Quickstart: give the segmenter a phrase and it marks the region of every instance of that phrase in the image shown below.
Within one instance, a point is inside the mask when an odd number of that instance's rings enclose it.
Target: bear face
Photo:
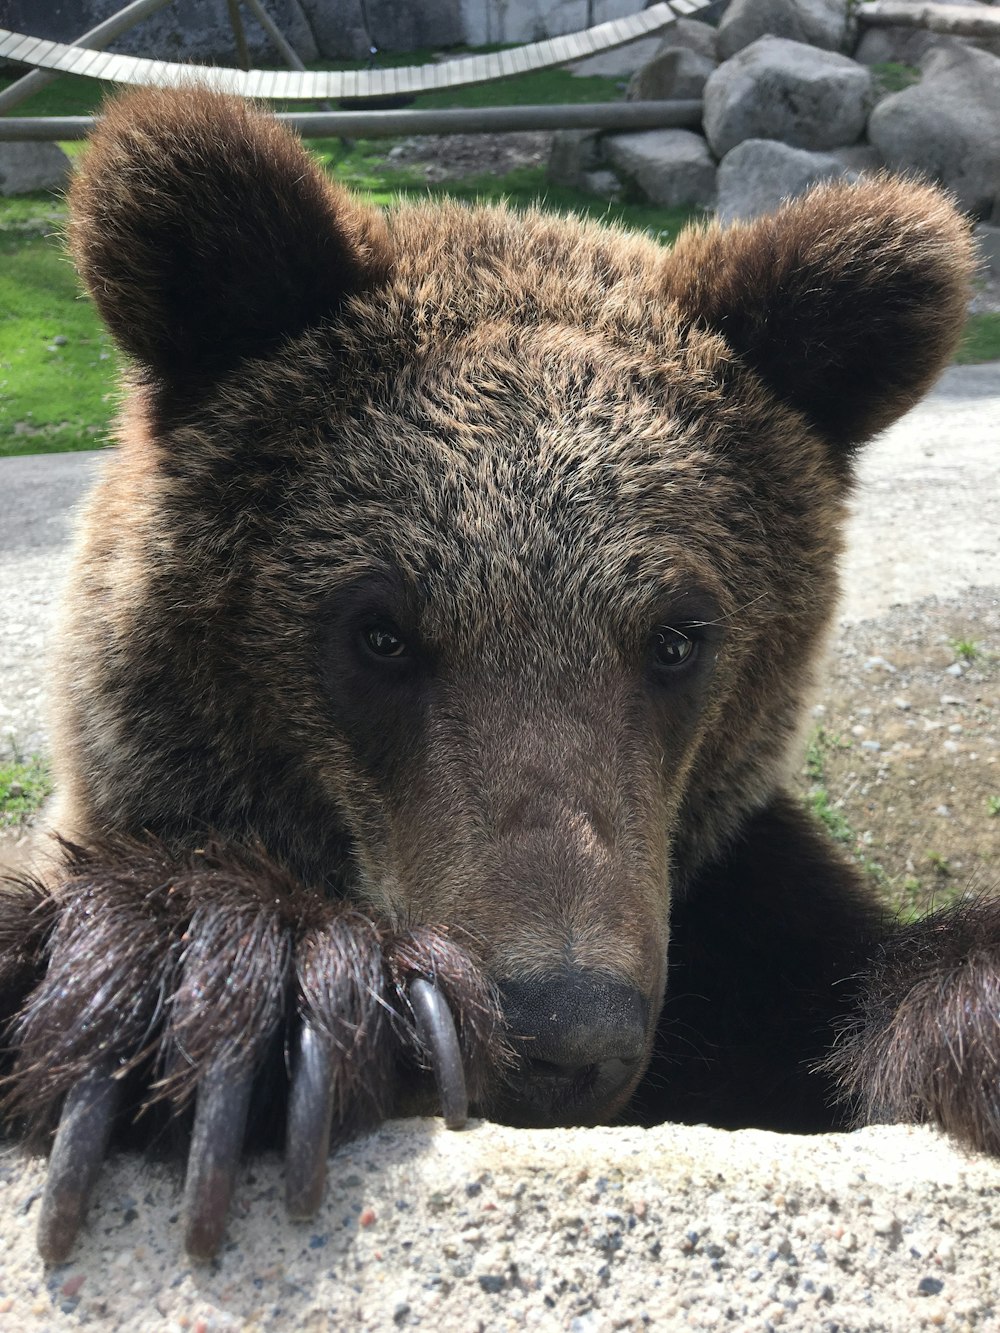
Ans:
[[[296,876],[401,928],[439,922],[464,935],[534,1047],[522,1080],[506,1082],[486,1103],[493,1114],[539,1122],[605,1118],[626,1103],[648,1061],[664,986],[671,900],[778,787],[832,606],[850,447],[915,397],[957,329],[966,246],[960,227],[932,192],[885,183],[824,193],[755,228],[693,232],[669,255],[652,242],[567,219],[425,204],[383,217],[338,193],[272,123],[212,94],[144,94],[111,111],[74,196],[73,249],[106,321],[137,365],[117,457],[91,503],[62,670],[62,828],[84,838],[106,828],[184,843],[196,829],[256,839]],[[573,1059],[538,1030],[543,1003],[592,1035]],[[571,1062],[602,1073],[581,1086],[546,1074]]]
[[[72,842],[55,883],[0,897],[0,1013],[16,1013],[18,1104],[41,1120],[65,1099],[39,1236],[47,1257],[65,1256],[86,1202],[77,1177],[99,1157],[127,1084],[180,1107],[199,1091],[187,1187],[188,1249],[203,1256],[217,1248],[244,1127],[262,1081],[281,1102],[287,1077],[266,1052],[293,1049],[286,1129],[292,1211],[317,1207],[331,1129],[365,1128],[393,1109],[433,1109],[428,1060],[450,1123],[464,1116],[464,1079],[478,1112],[524,1124],[594,1123],[623,1113],[808,1130],[845,1122],[835,1080],[868,1115],[931,1116],[971,1143],[997,1150],[983,988],[997,972],[997,910],[926,923],[915,974],[911,936],[888,933],[859,883],[781,790],[836,594],[836,564],[855,448],[913,404],[950,354],[961,325],[971,256],[966,225],[933,188],[887,179],[828,187],[747,226],[691,228],[673,248],[573,219],[426,203],[379,213],[339,190],[275,122],[231,98],[192,91],[136,93],[109,107],[72,192],[71,242],[82,277],[130,363],[118,445],[85,511],[56,676],[58,826]],[[915,997],[947,984],[974,1032],[945,1031]],[[974,1053],[943,1089],[939,1050]]]

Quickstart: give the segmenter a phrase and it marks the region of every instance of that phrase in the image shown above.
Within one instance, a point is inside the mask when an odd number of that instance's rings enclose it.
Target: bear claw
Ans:
[[[231,1061],[217,1061],[199,1083],[195,1117],[184,1189],[184,1244],[189,1257],[208,1261],[217,1253],[223,1236],[236,1173],[240,1161],[255,1072],[252,1059],[235,1064]]]
[[[452,1014],[440,990],[427,980],[419,977],[414,979],[409,988],[409,998],[416,1019],[418,1035],[431,1063],[439,1095],[443,1119],[449,1130],[463,1127],[468,1117],[468,1098],[461,1052]]]
[[[67,1094],[52,1151],[38,1225],[37,1244],[40,1255],[48,1263],[62,1263],[68,1258],[85,1215],[90,1195],[103,1163],[120,1097],[121,1083],[112,1077],[107,1066],[103,1064],[84,1076]]]
[[[334,1068],[333,1047],[329,1039],[311,1023],[303,1022],[299,1030],[297,1059],[290,1087],[286,1141],[286,1206],[289,1216],[296,1220],[307,1220],[315,1215],[321,1205],[325,1183],[334,1104]]]

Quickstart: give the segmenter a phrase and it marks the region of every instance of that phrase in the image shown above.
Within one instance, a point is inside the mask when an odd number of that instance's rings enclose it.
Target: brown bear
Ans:
[[[71,244],[81,275],[130,365],[118,441],[84,515],[56,673],[60,859],[44,881],[8,885],[0,901],[0,1006],[10,1020],[12,1110],[55,1138],[38,1243],[48,1259],[68,1253],[110,1133],[189,1132],[186,1243],[195,1256],[216,1250],[244,1137],[285,1135],[290,1210],[307,1216],[320,1201],[329,1141],[394,1112],[440,1106],[451,1124],[473,1111],[525,1126],[676,1119],[814,1132],[868,1119],[930,1119],[973,1147],[1000,1153],[1000,902],[985,900],[900,928],[784,787],[837,592],[837,564],[855,449],[914,403],[950,355],[962,323],[971,249],[965,224],[934,188],[887,179],[825,187],[750,225],[692,227],[673,247],[573,218],[429,202],[380,212],[339,189],[273,119],[236,100],[191,90],[132,94],[108,108],[72,190]]]

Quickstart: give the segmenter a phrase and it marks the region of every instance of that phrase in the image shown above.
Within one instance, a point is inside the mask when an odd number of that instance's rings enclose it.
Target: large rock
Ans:
[[[982,275],[991,282],[1000,282],[1000,226],[979,223],[974,230],[974,237],[979,255]]]
[[[604,141],[605,157],[622,177],[633,184],[651,202],[670,207],[689,205],[708,207],[714,205],[716,166],[705,141],[700,135],[681,128],[607,136]]]
[[[797,197],[821,181],[839,178],[856,178],[859,173],[848,168],[835,155],[794,148],[773,140],[752,139],[744,141],[731,150],[719,164],[717,179],[717,213],[720,220],[726,223],[739,219],[747,219],[773,211],[786,199]]]
[[[720,66],[708,79],[704,94],[704,130],[714,152],[720,158],[745,139],[758,138],[777,139],[797,147],[821,150],[857,142],[862,133],[875,96],[871,71],[841,55],[782,38],[763,37]]]
[[[667,48],[659,53],[646,65],[635,73],[629,83],[627,93],[628,100],[701,99],[707,78],[716,70],[715,62],[690,50],[682,48]]]
[[[892,63],[915,67],[919,65],[926,54],[934,49],[964,44],[962,39],[928,30],[898,27],[872,27],[864,31],[852,55],[855,60],[869,66]]]
[[[659,52],[673,48],[681,48],[690,50],[717,63],[719,58],[717,29],[708,23],[693,19],[681,18],[665,29]]]
[[[926,59],[921,83],[885,98],[871,114],[868,136],[892,169],[920,172],[953,190],[963,208],[979,218],[988,218],[1000,204],[1000,59],[972,47],[955,47],[931,53]]]
[[[732,0],[718,26],[718,54],[725,61],[763,36],[772,35],[834,51],[846,50],[852,40],[852,27],[847,0]]]
[[[561,130],[553,134],[547,166],[547,179],[554,184],[576,188],[582,186],[584,176],[599,169],[602,163],[598,132],[594,130]]]
[[[19,195],[39,191],[60,190],[64,187],[70,168],[70,161],[66,154],[55,144],[38,142],[0,142],[0,194],[7,196]]]

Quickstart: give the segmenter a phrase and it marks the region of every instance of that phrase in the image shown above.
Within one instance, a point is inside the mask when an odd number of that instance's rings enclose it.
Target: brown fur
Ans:
[[[346,197],[274,122],[236,101],[191,91],[135,93],[110,107],[73,190],[72,248],[87,285],[133,365],[119,442],[84,516],[57,671],[59,826],[80,844],[51,903],[7,929],[33,973],[40,919],[53,919],[48,966],[19,1019],[21,1105],[50,1104],[102,1051],[158,1069],[153,1094],[183,1098],[219,1057],[264,1053],[307,1015],[339,1049],[340,1122],[366,1123],[409,1097],[397,1073],[421,1058],[404,999],[410,976],[435,976],[457,1017],[478,1109],[529,1122],[603,1119],[634,1106],[732,1123],[835,1124],[830,1076],[811,1072],[858,1003],[839,982],[866,969],[884,934],[850,870],[787,807],[781,785],[834,605],[850,453],[912,403],[952,352],[972,261],[966,225],[933,188],[888,180],[824,187],[770,218],[733,229],[695,228],[673,248],[575,219],[428,203],[380,213]],[[984,965],[958,981],[987,999],[997,972],[995,921],[981,916]],[[905,977],[874,971],[870,1004],[909,1014]],[[697,648],[683,669],[657,663],[655,646],[678,629]],[[877,1084],[885,1052],[862,1039],[855,1083]],[[366,635],[387,630],[405,645],[399,661],[372,654]],[[507,1006],[516,1062],[491,1030],[496,995]]]
[[[825,1067],[837,1080],[859,1123],[909,1121],[933,1122],[969,1147],[1000,1155],[1000,971],[997,966],[1000,941],[1000,899],[971,900],[941,912],[929,921],[894,933],[878,949],[853,1010]]]
[[[76,264],[112,334],[129,355],[172,383],[207,384],[250,355],[260,355],[336,310],[350,294],[383,280],[389,264],[381,216],[356,204],[345,191],[315,171],[302,171],[301,150],[276,122],[254,117],[250,107],[233,100],[221,121],[214,95],[191,88],[184,94],[185,116],[176,116],[177,95],[161,90],[146,90],[139,99],[106,105],[101,132],[93,141],[87,171],[73,179],[69,241]],[[186,233],[197,238],[194,245],[178,249],[174,238]],[[211,298],[224,285],[228,293],[223,308]]]
[[[781,400],[798,409],[831,443],[850,451],[911,408],[940,372],[942,349],[953,350],[964,320],[969,258],[968,228],[943,194],[929,186],[884,175],[863,188],[863,200],[849,189],[816,190],[804,200],[786,204],[773,216],[724,228],[715,223],[682,236],[666,264],[666,291],[695,322],[716,330]]]

